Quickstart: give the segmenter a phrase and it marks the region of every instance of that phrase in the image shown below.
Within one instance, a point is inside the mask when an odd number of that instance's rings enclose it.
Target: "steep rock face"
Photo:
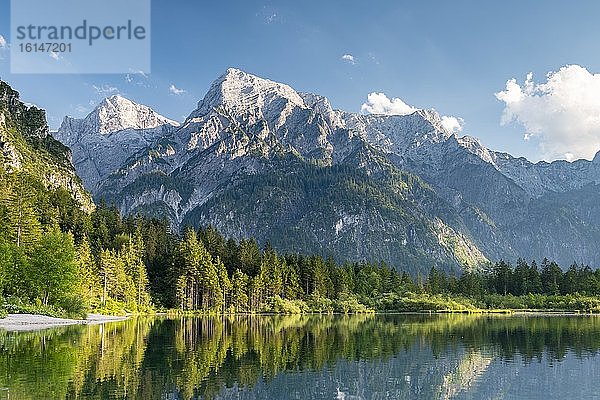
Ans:
[[[141,138],[148,128],[151,133],[125,150],[121,156],[104,169],[86,180],[92,182],[95,195],[118,205],[123,212],[163,215],[171,220],[175,228],[212,224],[235,238],[254,236],[289,251],[314,251],[344,259],[383,260],[412,271],[425,271],[434,264],[445,269],[482,266],[489,260],[521,257],[551,257],[566,265],[575,260],[600,264],[600,252],[596,247],[599,226],[592,203],[575,207],[573,202],[580,193],[595,194],[600,174],[600,161],[533,163],[489,150],[474,137],[458,137],[445,129],[436,111],[420,110],[405,116],[363,115],[335,110],[324,96],[294,91],[291,87],[230,68],[212,84],[207,94],[178,129],[174,123],[154,120],[164,130],[157,132],[147,125],[136,125],[134,132]],[[85,135],[85,128],[64,129],[66,144],[74,136],[74,155],[91,151],[98,142],[81,140],[86,136],[125,137],[132,124],[116,123],[104,133],[94,124],[94,135]]]
[[[248,150],[263,152],[266,156],[270,151],[285,151],[293,148],[303,156],[312,157],[329,157],[333,148],[327,139],[329,126],[320,114],[307,107],[302,97],[289,86],[257,77],[235,69],[230,69],[215,81],[204,98],[183,124],[181,129],[177,132],[177,136],[186,143],[185,150],[204,150],[216,143],[224,140],[228,142],[226,151],[234,158],[247,155]]]
[[[26,175],[31,179],[42,184],[47,189],[65,188],[79,204],[83,210],[89,211],[93,209],[94,205],[90,195],[84,188],[71,162],[71,153],[69,148],[59,142],[50,135],[44,111],[33,106],[28,106],[19,100],[19,94],[6,83],[0,80],[0,177],[4,179],[15,173]]]
[[[127,159],[139,151],[147,148],[178,126],[177,122],[168,119],[158,114],[148,107],[137,104],[120,96],[116,95],[103,100],[98,107],[83,119],[65,118],[55,137],[72,149],[75,168],[87,187],[94,194],[97,189],[97,184],[113,172],[123,166]]]

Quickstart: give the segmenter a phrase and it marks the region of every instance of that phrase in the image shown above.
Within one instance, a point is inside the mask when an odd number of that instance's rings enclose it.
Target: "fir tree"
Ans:
[[[86,302],[90,304],[97,298],[101,298],[101,291],[100,277],[97,270],[95,261],[93,257],[87,236],[84,236],[77,248],[77,258],[78,274],[80,278],[80,291],[81,295]]]
[[[243,273],[240,269],[236,269],[232,275],[231,284],[231,303],[234,308],[235,312],[245,312],[250,311],[248,301],[249,303],[248,292],[248,283],[249,279],[247,275]]]

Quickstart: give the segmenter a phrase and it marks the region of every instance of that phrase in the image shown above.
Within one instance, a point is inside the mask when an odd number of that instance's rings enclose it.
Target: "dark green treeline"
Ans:
[[[158,309],[210,312],[266,312],[289,313],[312,312],[364,312],[370,309],[399,311],[489,308],[549,308],[594,310],[600,306],[596,298],[580,297],[600,295],[600,271],[584,266],[573,265],[564,273],[556,263],[544,260],[540,266],[521,260],[514,266],[501,261],[485,271],[465,272],[461,275],[446,274],[433,267],[428,277],[412,277],[382,263],[339,263],[319,255],[280,254],[268,244],[261,248],[254,239],[233,240],[225,238],[213,227],[198,230],[186,229],[181,236],[172,232],[167,221],[141,217],[122,217],[117,209],[101,204],[91,215],[81,211],[68,192],[61,190],[47,191],[20,175],[10,175],[0,193],[0,285],[4,312],[36,312],[54,315],[82,316],[90,310],[107,313],[142,312]]]

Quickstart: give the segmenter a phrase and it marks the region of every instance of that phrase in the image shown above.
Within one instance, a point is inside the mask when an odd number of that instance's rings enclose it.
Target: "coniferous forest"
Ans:
[[[441,310],[456,311],[475,311],[485,309],[546,309],[600,311],[600,270],[574,264],[564,272],[556,263],[544,259],[540,264],[519,260],[514,266],[502,261],[479,271],[464,271],[460,274],[446,273],[433,266],[427,276],[412,276],[383,263],[357,262],[340,263],[322,255],[298,254],[280,254],[267,243],[261,246],[252,238],[237,240],[224,237],[212,226],[196,230],[187,227],[182,234],[172,231],[167,221],[139,216],[122,217],[117,209],[102,203],[91,214],[81,210],[65,189],[45,190],[24,175],[12,174],[3,177],[4,183],[0,199],[0,287],[2,295],[2,312],[27,312],[80,317],[91,311],[109,314],[140,313],[159,311],[215,313],[257,313],[348,312]]]

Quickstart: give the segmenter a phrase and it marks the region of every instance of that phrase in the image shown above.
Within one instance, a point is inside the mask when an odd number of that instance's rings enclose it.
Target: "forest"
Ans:
[[[479,270],[465,270],[460,273],[445,273],[442,268],[431,267],[428,276],[412,276],[383,263],[363,262],[338,262],[326,255],[280,254],[268,243],[261,246],[252,238],[237,240],[226,238],[212,226],[199,229],[185,228],[182,234],[173,232],[167,220],[137,216],[122,217],[118,208],[101,203],[92,213],[83,212],[65,189],[42,190],[36,181],[15,174],[4,178],[7,183],[0,191],[0,313],[38,313],[57,316],[83,317],[89,312],[112,314],[167,312],[180,313],[352,313],[382,311],[458,311],[469,312],[504,309],[549,309],[600,312],[600,271],[587,266],[574,264],[564,271],[554,262],[545,259],[539,264],[519,259],[515,265],[502,261]]]

